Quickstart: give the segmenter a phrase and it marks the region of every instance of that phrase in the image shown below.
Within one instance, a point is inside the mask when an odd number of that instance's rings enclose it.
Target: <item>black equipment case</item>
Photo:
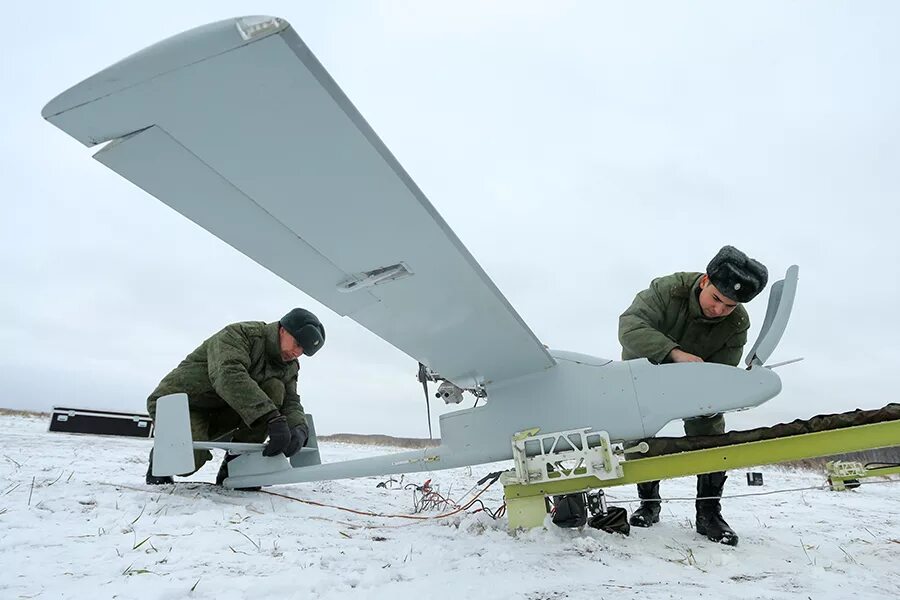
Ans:
[[[126,436],[148,438],[152,436],[152,421],[148,414],[139,414],[88,409],[79,409],[54,407],[49,428],[50,431],[57,432]]]

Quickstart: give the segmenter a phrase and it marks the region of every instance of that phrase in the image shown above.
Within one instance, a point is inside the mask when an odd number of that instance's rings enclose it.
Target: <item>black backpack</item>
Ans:
[[[569,528],[580,527],[585,525],[587,521],[587,512],[584,493],[572,494],[554,496],[553,501],[553,514],[552,521],[556,526]]]

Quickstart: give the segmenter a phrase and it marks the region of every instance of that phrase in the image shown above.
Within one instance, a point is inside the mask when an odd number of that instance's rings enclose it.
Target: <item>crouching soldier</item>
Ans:
[[[317,317],[307,310],[295,308],[278,321],[270,323],[249,321],[230,324],[206,340],[165,377],[148,398],[148,412],[155,420],[157,399],[170,394],[185,393],[188,397],[191,432],[194,441],[229,441],[249,443],[261,443],[269,439],[263,451],[264,456],[294,455],[307,443],[309,431],[297,389],[299,355],[313,356],[324,345],[325,331]],[[164,484],[174,482],[172,476],[153,476],[152,471],[152,451],[146,477],[147,484]],[[194,473],[213,457],[209,450],[194,450]],[[219,486],[228,476],[228,462],[238,455],[226,454],[215,481]]]
[[[705,272],[680,272],[654,279],[648,288],[638,293],[630,307],[619,318],[619,335],[623,360],[645,358],[656,364],[679,362],[711,362],[737,366],[742,356],[750,324],[748,315],[742,304],[751,301],[767,285],[768,273],[765,266],[732,246],[725,246],[711,260]],[[696,530],[713,541],[737,546],[738,537],[721,515],[720,500],[726,478],[725,472],[698,475],[697,497],[696,506]],[[638,492],[642,502],[629,521],[633,526],[648,527],[659,521],[660,515],[659,481],[638,484]],[[687,436],[716,435],[725,433],[725,422],[721,413],[684,420],[684,429]]]

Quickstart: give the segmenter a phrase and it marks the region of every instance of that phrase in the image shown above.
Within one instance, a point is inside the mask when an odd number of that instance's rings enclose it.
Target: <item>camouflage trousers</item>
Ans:
[[[266,440],[268,431],[266,422],[251,427],[242,421],[238,413],[226,405],[216,408],[191,407],[189,402],[189,411],[192,441],[209,441],[251,443],[261,443]],[[278,379],[269,379],[260,384],[260,388],[272,401],[279,410],[284,402],[285,390],[283,382]],[[189,475],[196,471],[213,458],[211,451],[204,449],[194,449],[194,471],[180,475]],[[148,403],[148,410],[151,416],[155,418],[156,399],[151,399]]]
[[[691,438],[698,436],[712,436],[724,434],[725,430],[725,420],[722,413],[712,415],[688,418],[683,420],[685,435]],[[653,481],[638,484],[638,495],[643,500],[659,500],[659,481]],[[659,441],[656,437],[644,440],[651,446],[651,452],[645,455],[637,455],[636,459],[642,456],[653,456],[652,452],[655,442]],[[698,487],[705,479],[710,475],[698,475]],[[655,510],[657,515],[659,514],[659,505],[657,501]],[[643,501],[641,506],[645,507]],[[685,438],[676,438],[682,440]]]
[[[691,418],[683,420],[685,435],[690,437],[706,435],[720,435],[725,433],[725,420],[723,414],[719,413],[714,415],[704,416]]]

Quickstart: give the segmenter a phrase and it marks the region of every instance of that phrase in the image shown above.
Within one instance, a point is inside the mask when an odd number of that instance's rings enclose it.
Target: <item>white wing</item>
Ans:
[[[61,94],[45,107],[42,116],[87,146],[113,140],[94,156],[104,164],[341,315],[345,315],[459,385],[495,382],[546,369],[556,363],[287,22],[265,16],[217,22],[170,38],[121,61]]]

